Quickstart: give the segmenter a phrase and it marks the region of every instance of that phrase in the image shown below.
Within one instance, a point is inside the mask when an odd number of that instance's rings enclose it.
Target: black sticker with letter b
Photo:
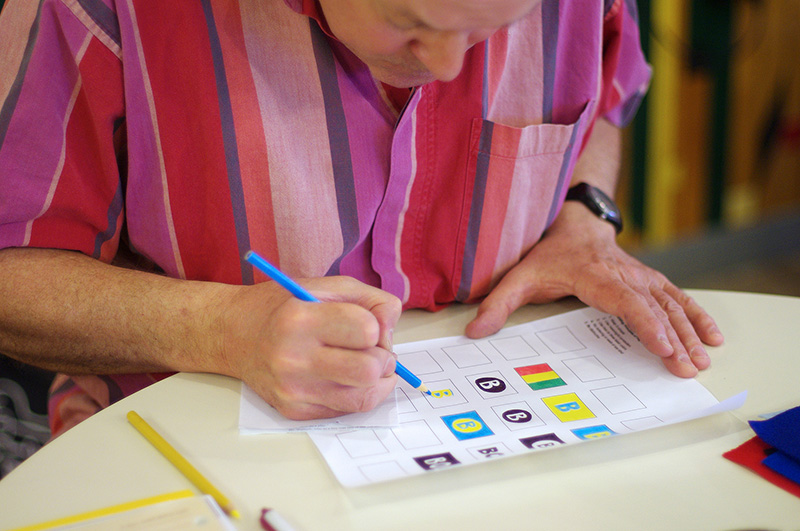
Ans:
[[[483,377],[475,380],[476,385],[483,391],[489,393],[500,393],[504,391],[507,387],[506,383],[498,378],[492,377]]]
[[[416,457],[414,459],[420,467],[426,470],[433,470],[450,467],[461,463],[450,453],[445,451],[445,453],[429,455],[428,456]]]
[[[507,381],[499,371],[492,372],[486,372],[467,377],[470,382],[479,393],[486,399],[515,394],[518,393]]]

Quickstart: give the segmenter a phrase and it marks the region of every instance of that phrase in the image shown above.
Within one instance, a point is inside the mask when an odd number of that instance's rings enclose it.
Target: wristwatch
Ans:
[[[566,200],[575,200],[580,201],[599,217],[613,225],[618,235],[622,231],[623,225],[621,214],[618,207],[611,198],[598,188],[584,182],[582,182],[568,189]]]

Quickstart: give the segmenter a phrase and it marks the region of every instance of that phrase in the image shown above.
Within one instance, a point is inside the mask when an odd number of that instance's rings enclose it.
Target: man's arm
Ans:
[[[50,370],[71,373],[121,373],[194,369],[198,371],[230,374],[231,370],[214,352],[220,351],[211,334],[198,334],[197,330],[212,330],[217,320],[206,307],[208,301],[224,297],[225,285],[183,282],[152,274],[110,266],[76,252],[41,249],[7,249],[0,252],[0,292],[4,301],[0,308],[0,350],[11,356]]]
[[[250,287],[180,280],[108,265],[76,252],[39,249],[8,249],[0,251],[0,351],[16,359],[52,370],[71,373],[122,373],[160,371],[213,372],[242,379],[282,413],[292,418],[317,418],[371,409],[393,389],[396,380],[389,335],[400,314],[400,301],[385,292],[343,277],[319,279],[305,283],[326,303],[307,303],[294,299],[273,281]]]
[[[480,305],[477,317],[467,326],[466,334],[471,337],[483,337],[497,331],[516,308],[528,303],[545,303],[573,294],[587,304],[622,318],[651,352],[663,358],[665,364],[671,372],[680,376],[690,377],[709,366],[710,360],[702,344],[719,345],[724,340],[711,317],[687,295],[660,273],[642,264],[618,247],[614,227],[609,223],[600,219],[581,203],[572,201],[566,203],[550,228],[523,260],[508,273]],[[586,182],[598,187],[613,197],[619,169],[620,145],[620,130],[602,118],[597,124],[575,168],[572,183]]]

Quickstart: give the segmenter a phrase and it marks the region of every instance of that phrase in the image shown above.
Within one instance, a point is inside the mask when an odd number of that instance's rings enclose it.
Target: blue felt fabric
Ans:
[[[750,425],[757,435],[765,442],[779,451],[800,462],[800,405],[777,415],[767,420],[759,421],[750,421]]]
[[[774,448],[775,452],[765,458],[762,463],[774,471],[795,482],[800,484],[800,405],[767,420],[759,421],[750,421],[751,427],[762,440]]]
[[[780,452],[775,452],[764,459],[762,463],[769,468],[794,482],[800,484],[800,462],[797,461]]]

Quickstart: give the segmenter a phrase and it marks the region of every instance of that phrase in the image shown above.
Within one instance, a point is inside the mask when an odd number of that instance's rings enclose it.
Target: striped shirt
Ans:
[[[452,83],[430,82],[406,95],[375,81],[364,64],[329,33],[312,0],[41,0],[32,27],[2,27],[0,37],[16,43],[0,60],[0,248],[29,246],[76,250],[110,263],[123,245],[171,277],[244,284],[266,280],[241,258],[252,247],[294,278],[346,274],[398,295],[406,307],[436,309],[453,301],[473,302],[482,296],[532,248],[559,211],[577,158],[598,116],[623,126],[632,116],[647,87],[650,71],[640,49],[634,0],[545,0],[530,14],[468,50],[462,72]],[[117,376],[104,380],[119,387],[103,399],[112,401],[136,388]]]

